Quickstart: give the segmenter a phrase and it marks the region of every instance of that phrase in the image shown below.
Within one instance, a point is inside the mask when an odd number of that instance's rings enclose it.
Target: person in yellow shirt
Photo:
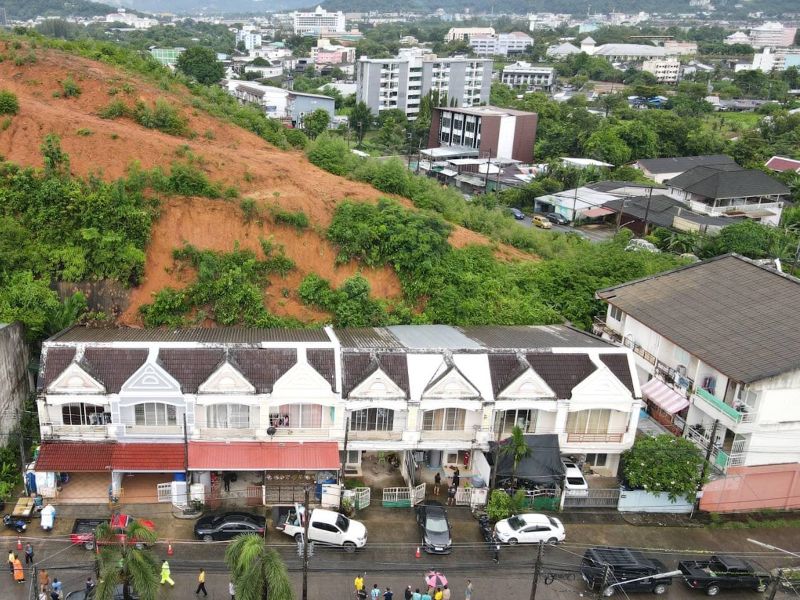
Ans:
[[[360,593],[363,593],[365,588],[364,579],[361,574],[357,574],[354,580],[354,585],[356,596],[360,598]]]
[[[441,588],[437,587],[433,597],[433,600],[443,600],[443,592]]]
[[[165,583],[169,583],[174,588],[174,581],[172,580],[170,575],[171,573],[168,561],[164,560],[162,564],[161,571],[161,586]]]
[[[199,594],[202,590],[204,597],[208,597],[207,591],[205,587],[205,579],[206,575],[205,570],[201,568],[199,572],[197,580],[198,584],[195,594]]]

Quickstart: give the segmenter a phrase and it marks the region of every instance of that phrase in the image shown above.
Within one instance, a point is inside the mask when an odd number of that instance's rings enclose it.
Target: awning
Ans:
[[[615,211],[607,208],[597,207],[598,208],[593,208],[580,212],[580,217],[592,218],[596,218],[606,216],[614,213]]]
[[[306,443],[290,442],[189,442],[189,469],[195,471],[221,470],[236,471],[262,471],[289,470],[293,471],[314,470],[338,470],[341,465],[337,442],[310,442]]]
[[[103,472],[112,470],[112,460],[115,443],[56,442],[43,442],[39,450],[35,470],[42,472]]]
[[[447,168],[439,170],[434,170],[434,173],[435,172],[446,177],[454,177],[458,174],[457,171],[455,171],[451,169],[445,169]]]
[[[672,389],[660,380],[654,378],[641,386],[641,393],[661,408],[661,409],[670,414],[674,414],[679,412],[689,406],[689,401],[681,394]]]
[[[113,470],[117,471],[138,472],[183,472],[185,468],[185,452],[183,443],[155,443],[151,444],[139,443],[116,444],[113,452],[112,461]]]

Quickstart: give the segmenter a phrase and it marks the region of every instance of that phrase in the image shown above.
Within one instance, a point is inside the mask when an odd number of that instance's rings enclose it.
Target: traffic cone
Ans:
[[[420,557],[421,559],[421,554],[420,547],[417,547],[416,550],[415,554],[415,558],[419,559]]]
[[[18,535],[17,544],[17,550],[22,550],[23,546],[21,540],[21,539]]]
[[[173,556],[174,553],[173,548],[170,541],[170,543],[168,543],[167,555],[169,556]]]

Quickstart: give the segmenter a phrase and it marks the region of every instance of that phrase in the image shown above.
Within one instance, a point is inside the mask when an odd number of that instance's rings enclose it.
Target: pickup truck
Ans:
[[[353,552],[358,548],[363,548],[367,541],[367,530],[363,524],[334,511],[318,508],[311,510],[308,533],[309,541],[342,548],[348,552]],[[273,507],[273,519],[276,529],[292,537],[298,542],[302,541],[305,527],[305,511],[303,505],[296,504],[292,507]]]
[[[93,550],[97,542],[95,534],[96,528],[101,524],[109,524],[117,540],[121,542],[126,541],[126,535],[125,530],[135,519],[129,515],[121,514],[114,514],[111,519],[76,519],[70,536],[70,540],[73,545],[81,545],[88,550]],[[151,530],[155,529],[154,523],[149,520],[140,519],[136,521]],[[130,540],[138,549],[145,545],[135,540]]]
[[[708,596],[715,596],[723,589],[747,589],[762,592],[766,590],[771,580],[770,574],[764,570],[749,562],[736,557],[724,555],[713,555],[710,560],[698,561],[681,561],[678,565],[685,581],[690,588],[704,590]]]

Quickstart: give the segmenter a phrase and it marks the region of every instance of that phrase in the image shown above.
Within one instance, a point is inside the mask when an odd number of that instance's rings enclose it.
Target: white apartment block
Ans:
[[[793,46],[795,36],[797,31],[797,27],[786,27],[777,22],[768,22],[751,30],[749,36],[751,45],[757,49],[768,47],[773,48]]]
[[[445,36],[445,42],[455,41],[459,40],[469,42],[473,36],[491,36],[495,35],[495,31],[493,27],[472,27],[468,28],[451,28]]]
[[[487,59],[453,57],[449,58],[439,58],[435,55],[425,54],[419,49],[401,50],[399,57],[389,59],[372,59],[362,56],[357,63],[356,71],[357,89],[357,100],[366,103],[374,114],[383,110],[394,109],[404,110],[410,119],[416,118],[421,100],[428,92],[435,90],[449,99],[455,98],[459,107],[473,107],[488,102],[491,87],[492,61]]]
[[[243,41],[246,51],[250,52],[254,50],[260,49],[262,45],[262,36],[260,32],[255,30],[241,29],[243,30],[236,30],[235,37],[236,45]]]
[[[516,425],[527,434],[547,434],[555,438],[563,455],[580,454],[599,473],[615,475],[621,453],[633,445],[641,404],[632,351],[566,326],[458,328],[432,325],[358,329],[283,330],[226,328],[188,330],[72,328],[44,342],[38,386],[38,408],[42,443],[35,469],[42,495],[69,502],[71,490],[85,489],[92,483],[103,495],[110,484],[116,494],[135,487],[154,496],[180,475],[187,474],[193,487],[211,488],[217,472],[259,473],[339,471],[360,472],[363,455],[393,453],[424,468],[473,467],[472,456],[489,450],[489,443],[507,438]],[[70,486],[57,490],[54,473],[70,472]]]
[[[550,90],[555,82],[555,69],[551,67],[536,65],[523,61],[519,61],[515,63],[504,67],[501,74],[501,83],[515,88],[520,87],[537,90]]]
[[[108,23],[112,23],[116,22],[123,23],[128,27],[136,29],[148,29],[159,24],[156,19],[145,17],[140,17],[132,13],[128,13],[121,7],[117,12],[106,15],[105,20]]]
[[[322,33],[344,33],[346,30],[346,21],[344,13],[340,11],[336,12],[328,12],[320,6],[317,6],[314,12],[309,13],[295,12],[292,14],[293,22],[293,30],[296,35],[316,35],[318,36]]]
[[[534,39],[522,32],[514,32],[510,33],[503,33],[495,35],[480,35],[472,36],[469,40],[470,47],[478,55],[483,56],[516,54],[523,53],[534,44]]]
[[[648,72],[655,76],[656,80],[660,83],[675,84],[680,80],[681,72],[681,63],[676,59],[667,59],[659,60],[651,59],[643,62],[642,67],[642,71]]]

